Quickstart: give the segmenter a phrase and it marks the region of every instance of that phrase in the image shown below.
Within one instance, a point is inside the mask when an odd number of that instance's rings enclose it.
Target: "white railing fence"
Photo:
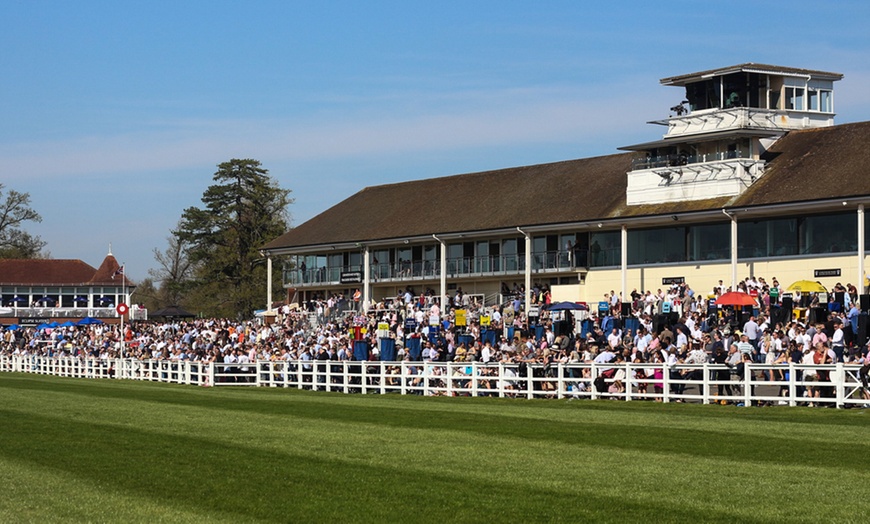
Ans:
[[[242,386],[279,387],[363,394],[411,394],[431,396],[488,396],[506,398],[526,398],[650,400],[663,402],[728,403],[747,406],[763,404],[847,407],[869,405],[870,400],[865,399],[857,365],[747,364],[739,376],[734,369],[714,364],[665,366],[653,363],[643,364],[632,363],[606,364],[586,363],[545,365],[524,363],[335,361],[303,360],[242,363],[208,363],[185,361],[26,356],[0,356],[0,372],[32,373],[75,378],[110,378],[205,386]]]

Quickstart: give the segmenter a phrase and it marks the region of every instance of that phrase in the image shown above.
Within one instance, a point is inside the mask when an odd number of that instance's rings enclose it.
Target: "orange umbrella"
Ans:
[[[723,306],[756,306],[757,302],[755,298],[748,294],[743,292],[728,292],[721,295],[716,301],[716,305]]]

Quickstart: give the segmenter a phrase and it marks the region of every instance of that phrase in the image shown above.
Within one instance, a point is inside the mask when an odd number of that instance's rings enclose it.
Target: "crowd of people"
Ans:
[[[559,364],[615,363],[605,389],[617,393],[631,380],[639,390],[660,393],[665,377],[702,382],[699,369],[680,370],[680,364],[723,364],[714,371],[718,395],[731,396],[742,380],[746,362],[771,365],[753,381],[782,381],[788,363],[804,364],[801,380],[821,385],[802,388],[810,398],[825,396],[829,373],[810,366],[840,362],[859,367],[864,399],[870,400],[867,380],[870,358],[866,341],[859,340],[858,292],[853,286],[837,286],[823,305],[817,293],[793,297],[795,306],[804,306],[812,315],[797,315],[780,307],[783,293],[777,280],[747,278],[737,286],[757,298],[756,308],[715,308],[714,299],[730,290],[721,284],[703,297],[683,281],[653,292],[632,292],[625,305],[619,295],[609,292],[597,307],[581,311],[550,311],[551,297],[545,286],[535,286],[530,294],[539,316],[525,316],[523,305],[525,290],[516,284],[502,304],[488,307],[459,289],[443,304],[431,288],[418,294],[408,287],[367,311],[342,296],[319,298],[295,309],[285,305],[272,325],[253,320],[203,319],[129,323],[124,325],[106,324],[48,329],[22,328],[0,332],[0,354],[25,356],[123,358],[229,364],[242,369],[257,361],[347,361],[380,359],[380,338],[390,338],[395,345],[395,361],[504,363],[545,373]],[[639,368],[626,377],[620,363],[661,364]],[[671,385],[673,393],[684,393],[686,383]],[[554,387],[542,380],[541,388]]]

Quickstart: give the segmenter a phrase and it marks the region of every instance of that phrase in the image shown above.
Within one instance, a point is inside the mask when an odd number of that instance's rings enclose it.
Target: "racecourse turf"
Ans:
[[[860,409],[747,408],[643,402],[446,398],[388,395],[349,395],[263,388],[203,388],[127,381],[68,379],[3,372],[0,381],[0,522],[610,522],[865,522],[870,514],[870,413]]]

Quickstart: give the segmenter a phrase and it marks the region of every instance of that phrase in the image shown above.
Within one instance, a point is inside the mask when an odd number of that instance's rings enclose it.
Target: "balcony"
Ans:
[[[742,129],[749,129],[782,132],[813,127],[824,127],[833,125],[834,113],[828,113],[789,110],[774,110],[755,108],[739,107],[727,109],[714,109],[695,111],[689,114],[676,116],[654,122],[668,126],[668,130],[665,135],[665,139],[690,136],[696,134],[704,134],[717,131],[728,131]]]
[[[686,201],[739,195],[764,174],[765,161],[756,160],[739,157],[740,151],[714,155],[704,155],[697,157],[651,157],[639,160],[628,174],[626,194],[627,205],[651,204]]]
[[[101,307],[87,308],[75,307],[71,308],[61,307],[0,307],[0,317],[9,318],[62,318],[69,319],[89,317],[104,319],[109,319],[120,318],[115,307]],[[129,320],[148,320],[148,310],[134,306],[129,309]]]
[[[525,255],[500,255],[451,258],[447,258],[447,276],[451,278],[469,276],[521,275],[525,272],[526,264]],[[415,261],[396,264],[371,264],[371,279],[372,283],[385,282],[434,281],[440,279],[440,261]],[[284,284],[291,287],[303,287],[319,285],[340,285],[340,275],[344,272],[363,271],[359,266],[346,267],[318,268],[302,270],[294,269],[284,271]],[[537,274],[548,273],[571,272],[586,266],[588,256],[587,252],[580,252],[577,256],[579,260],[573,260],[574,254],[568,251],[532,253],[532,272]]]

